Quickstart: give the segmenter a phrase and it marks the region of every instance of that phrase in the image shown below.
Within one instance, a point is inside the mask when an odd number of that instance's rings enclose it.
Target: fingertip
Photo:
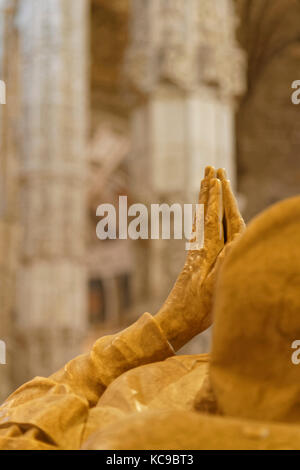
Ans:
[[[228,180],[227,179],[227,174],[225,168],[219,168],[217,171],[217,177],[222,181]]]
[[[214,178],[216,174],[216,171],[214,167],[212,166],[207,166],[205,169],[205,177],[208,178]]]
[[[206,166],[205,169],[205,175],[203,176],[208,177],[209,174],[211,170],[211,166]]]

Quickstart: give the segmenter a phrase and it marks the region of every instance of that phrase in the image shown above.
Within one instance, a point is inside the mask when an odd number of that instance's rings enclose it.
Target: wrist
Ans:
[[[171,345],[176,352],[187,343],[196,333],[193,334],[190,327],[183,321],[182,314],[181,315],[173,309],[163,306],[154,317],[159,327],[167,340]]]
[[[162,307],[154,317],[159,327],[168,341],[176,352],[184,346],[197,335],[201,333],[211,326],[212,322],[212,309],[207,307],[201,302],[197,307],[190,304],[187,310],[181,305],[177,305],[177,306],[165,304]]]

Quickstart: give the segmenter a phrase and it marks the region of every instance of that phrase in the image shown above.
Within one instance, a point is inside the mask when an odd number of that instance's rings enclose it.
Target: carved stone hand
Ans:
[[[214,167],[206,167],[205,176],[201,183],[199,199],[199,204],[204,204],[204,245],[202,249],[189,251],[183,269],[179,275],[167,299],[157,314],[156,319],[175,350],[179,349],[196,335],[208,328],[212,322],[212,305],[215,282],[217,273],[229,247],[234,240],[243,230],[245,225],[238,209],[237,203],[231,189],[230,183],[227,179],[225,171],[221,169],[216,173]]]

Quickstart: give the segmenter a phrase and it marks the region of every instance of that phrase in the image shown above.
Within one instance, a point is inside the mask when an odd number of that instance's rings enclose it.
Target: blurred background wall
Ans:
[[[118,205],[119,196],[128,195],[128,203],[195,203],[204,167],[208,164],[226,168],[237,191],[243,214],[247,220],[271,203],[298,192],[300,134],[297,123],[298,108],[291,103],[291,83],[296,80],[300,51],[300,2],[295,0],[18,0],[0,0],[0,79],[5,80],[7,88],[7,104],[0,107],[0,338],[7,342],[7,365],[0,366],[0,395],[3,399],[13,388],[36,375],[49,375],[76,354],[86,351],[99,336],[125,327],[145,311],[155,313],[168,293],[185,258],[184,240],[98,240],[96,236],[96,207],[103,202]],[[209,332],[196,338],[183,352],[203,352],[209,350]]]

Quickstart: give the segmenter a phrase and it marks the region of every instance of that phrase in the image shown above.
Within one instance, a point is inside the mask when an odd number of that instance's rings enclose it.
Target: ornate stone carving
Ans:
[[[235,26],[236,20],[231,0],[222,0],[215,2],[208,0],[189,0],[184,2],[175,0],[132,0],[132,8],[133,16],[131,32],[131,44],[127,56],[127,73],[134,87],[143,92],[150,92],[161,81],[168,80],[185,89],[190,90],[204,84],[217,86],[223,95],[239,95],[244,90],[245,84],[244,75],[245,59],[244,55],[237,45],[235,38]]]

